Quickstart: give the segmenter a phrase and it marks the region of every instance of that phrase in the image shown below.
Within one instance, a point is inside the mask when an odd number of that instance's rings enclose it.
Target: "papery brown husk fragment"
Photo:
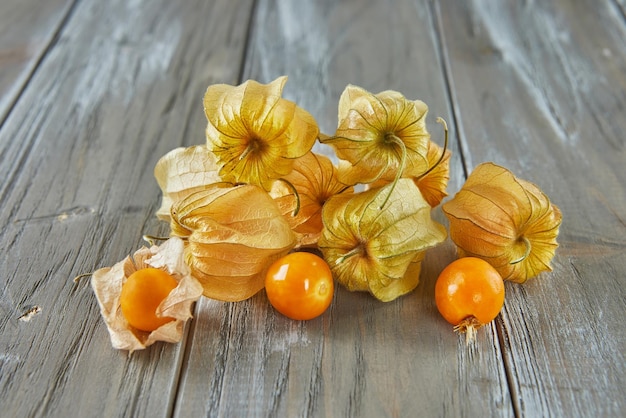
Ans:
[[[107,326],[113,348],[127,350],[131,352],[143,349],[158,341],[176,343],[182,338],[185,321],[192,317],[191,310],[192,304],[201,297],[203,289],[199,282],[191,276],[189,268],[183,261],[184,242],[177,238],[171,238],[160,246],[144,247],[136,251],[132,257],[127,257],[113,266],[100,269],[94,272],[90,281],[99,304],[102,316]],[[129,276],[138,270],[149,267],[162,269],[172,276],[178,283],[177,287],[163,300],[157,309],[156,315],[174,318],[174,320],[165,324],[151,332],[141,331],[129,325],[122,312],[120,305],[120,296],[123,285]]]

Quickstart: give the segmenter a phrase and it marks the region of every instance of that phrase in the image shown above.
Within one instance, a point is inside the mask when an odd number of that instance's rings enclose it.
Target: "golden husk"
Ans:
[[[298,237],[299,246],[311,246],[317,244],[323,227],[322,218],[322,207],[329,198],[339,193],[352,193],[353,187],[348,188],[337,180],[336,170],[330,159],[325,156],[310,152],[295,161],[293,171],[281,180],[275,182],[270,193],[293,230]]]
[[[551,263],[558,245],[556,240],[562,217],[560,211],[536,185],[517,178],[507,169],[492,163],[484,163],[475,168],[459,192],[442,207],[450,222],[450,236],[457,246],[460,256],[475,256],[483,259],[495,267],[505,280],[522,283],[544,271],[551,271]]]
[[[209,186],[204,190],[197,192],[174,204],[171,211],[172,220],[171,225],[172,234],[186,238],[185,260],[191,268],[192,273],[203,285],[204,295],[210,298],[226,301],[239,301],[251,297],[264,287],[265,273],[270,264],[280,257],[287,254],[295,245],[296,239],[289,225],[268,193],[255,185],[245,185],[233,186],[222,183]]]
[[[428,107],[424,102],[418,100],[412,101],[406,99],[402,94],[391,90],[373,94],[357,86],[348,85],[340,97],[338,115],[339,121],[335,137],[320,138],[321,142],[326,143],[334,148],[338,157],[343,161],[339,166],[339,180],[345,184],[372,183],[379,180],[391,181],[395,179],[399,171],[413,173],[423,173],[429,165],[427,159],[429,135],[425,123]]]
[[[266,85],[250,80],[238,86],[219,84],[209,86],[204,97],[204,109],[208,122],[206,130],[207,146],[214,154],[221,168],[219,173],[222,179],[234,183],[246,183],[258,185],[268,191],[273,181],[291,172],[294,159],[301,157],[310,151],[317,138],[319,131],[317,124],[312,115],[292,102],[281,97],[283,88],[288,78],[283,76]]]
[[[400,179],[394,187],[390,184],[378,189],[372,189],[349,196],[338,195],[328,200],[322,212],[324,227],[318,244],[337,281],[352,291],[367,291],[382,301],[390,301],[413,290],[418,284],[421,259],[425,250],[442,242],[446,237],[446,231],[444,227],[431,219],[430,212],[431,208],[423,198],[419,190],[411,179]]]
[[[447,196],[446,190],[449,179],[449,169],[451,153],[449,149],[444,150],[434,142],[429,141],[428,153],[427,156],[429,169],[433,169],[423,176],[419,175],[413,178],[425,199],[429,204],[433,208],[439,205],[443,199]],[[439,160],[443,152],[443,159]]]
[[[218,173],[219,169],[215,158],[205,145],[196,145],[186,148],[182,147],[172,150],[159,159],[155,167],[154,175],[162,192],[162,203],[156,214],[159,219],[170,222],[170,208],[173,202],[180,200],[210,184],[221,181]]]

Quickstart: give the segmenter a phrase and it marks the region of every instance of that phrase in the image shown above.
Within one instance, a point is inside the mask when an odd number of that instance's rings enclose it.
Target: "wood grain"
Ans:
[[[182,374],[176,416],[411,416],[418,411],[424,415],[511,416],[512,409],[497,338],[490,327],[480,334],[480,351],[469,351],[437,312],[434,303],[434,281],[439,271],[455,257],[453,247],[446,245],[429,252],[417,291],[395,302],[383,304],[367,294],[353,294],[339,287],[330,311],[320,318],[306,322],[294,322],[274,313],[262,292],[244,303],[230,304],[202,301],[199,306],[199,315],[190,336],[188,360]],[[428,2],[398,1],[391,7],[376,1],[354,2],[284,2],[260,1],[256,8],[243,78],[268,82],[283,74],[290,75],[284,95],[311,112],[319,122],[322,131],[332,134],[336,128],[338,98],[347,84],[352,83],[375,92],[394,88],[412,99],[422,99],[432,107],[428,125],[435,138],[442,138],[441,129],[434,121],[436,115],[449,119],[451,107],[440,63],[436,30]],[[453,162],[453,188],[464,174],[458,155]]]
[[[74,1],[66,0],[53,0],[42,2],[35,0],[5,0],[0,5],[0,26],[2,33],[0,40],[0,126],[24,87],[52,44],[71,12]]]
[[[202,94],[207,85],[216,81],[235,83],[240,71],[251,2],[158,1],[84,1],[80,3],[27,86],[0,132],[2,186],[0,203],[2,286],[2,315],[0,319],[0,395],[3,411],[12,416],[168,416],[173,406],[184,344],[155,346],[128,359],[126,353],[113,350],[87,278],[75,286],[72,277],[114,263],[141,246],[141,234],[162,229],[153,216],[160,196],[152,172],[157,159],[175,146],[202,141],[206,120],[202,111]],[[41,313],[26,324],[16,319],[30,305],[40,305]]]
[[[626,106],[624,69],[626,65],[626,28],[622,14],[609,2],[511,2],[489,5],[476,1],[461,7],[454,1],[441,2],[441,18],[451,81],[457,98],[458,114],[468,169],[483,161],[492,160],[513,170],[518,176],[537,183],[563,211],[563,220],[554,271],[520,286],[509,286],[504,313],[499,325],[516,413],[521,416],[619,416],[626,408],[624,393],[626,330],[623,324],[626,308],[624,291],[626,264],[624,232],[626,215],[626,184],[623,110]]]
[[[626,409],[625,246],[626,211],[625,133],[626,83],[626,9],[624,0],[463,2],[422,0],[356,1],[186,0],[182,1],[8,0],[0,5],[0,359],[1,416],[374,416],[621,416]],[[283,74],[290,76],[283,94],[313,114],[325,134],[335,132],[339,96],[349,82],[375,92],[392,89],[429,104],[428,127],[435,139],[444,137],[434,117],[443,116],[452,130],[451,195],[460,188],[469,171],[482,161],[493,161],[540,186],[564,214],[554,270],[522,285],[508,285],[504,314],[479,332],[477,344],[468,348],[439,315],[433,301],[435,277],[456,255],[450,241],[428,252],[417,291],[388,304],[364,294],[338,289],[329,312],[308,322],[291,321],[273,311],[263,292],[239,304],[201,299],[181,344],[158,344],[131,357],[112,348],[87,278],[74,285],[72,277],[116,262],[142,245],[141,234],[168,232],[153,216],[161,198],[152,173],[156,160],[176,146],[204,143],[203,92],[212,83],[236,84],[250,77],[266,83]],[[28,323],[17,319],[35,305],[41,309]],[[433,216],[445,224],[440,208]]]

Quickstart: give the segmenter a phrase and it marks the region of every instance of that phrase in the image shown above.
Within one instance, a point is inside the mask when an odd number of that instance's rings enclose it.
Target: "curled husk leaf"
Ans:
[[[398,181],[395,187],[391,184],[349,196],[337,195],[327,201],[322,213],[324,228],[318,244],[337,281],[352,291],[367,291],[382,301],[390,301],[413,290],[418,284],[422,258],[425,250],[442,242],[446,237],[446,231],[444,227],[430,218],[431,208],[423,198],[418,188],[411,179],[403,178]]]
[[[107,327],[113,348],[127,350],[131,353],[136,350],[144,349],[157,341],[162,341],[174,343],[179,341],[182,337],[185,321],[192,317],[191,310],[192,304],[202,296],[203,289],[199,282],[191,276],[189,267],[185,263],[183,259],[184,243],[178,238],[171,238],[160,246],[144,247],[135,252],[132,257],[128,257],[111,267],[103,268],[96,271],[92,274],[91,284],[99,304],[101,313]],[[176,319],[150,332],[141,331],[129,325],[122,313],[120,306],[120,296],[123,284],[130,275],[136,271],[148,267],[161,269],[169,273],[178,282],[178,286],[164,299],[157,309],[156,315],[170,317]]]
[[[280,180],[275,182],[270,193],[278,205],[285,218],[297,236],[299,241],[298,246],[309,246],[317,244],[323,227],[322,218],[322,207],[329,198],[339,193],[352,193],[353,187],[347,187],[337,180],[336,169],[329,158],[325,156],[310,152],[295,161],[293,171]]]
[[[201,189],[207,185],[221,181],[218,173],[219,169],[214,154],[204,145],[196,145],[186,148],[182,147],[172,150],[159,159],[155,167],[154,174],[158,184],[162,191],[162,203],[156,214],[158,218],[170,222],[170,209],[172,202],[177,201]]]
[[[446,191],[449,178],[449,169],[451,153],[449,149],[444,150],[434,142],[429,141],[428,154],[427,153],[428,163],[428,169],[426,174],[413,177],[415,182],[425,199],[429,204],[433,208],[439,205],[443,199],[448,195]],[[443,152],[443,159],[441,157]]]
[[[444,204],[442,208],[450,222],[450,236],[457,246],[459,255],[479,257],[493,265],[505,280],[522,283],[544,271],[551,271],[550,263],[558,246],[557,237],[562,217],[559,208],[551,203],[547,196],[534,184],[517,178],[507,169],[491,163],[484,163],[475,168],[459,192],[449,201]]]
[[[192,270],[193,276],[199,280],[204,289],[203,294],[210,298],[226,301],[239,301],[251,297],[264,287],[265,273],[273,261],[287,254],[295,245],[296,239],[289,225],[268,193],[255,185],[242,185],[234,186],[223,183],[211,185],[173,204],[171,210],[171,234],[177,236],[186,237],[185,260]]]
[[[339,180],[346,184],[370,183],[380,180],[392,181],[398,174],[403,175],[404,171],[424,173],[428,165],[427,154],[430,135],[427,131],[425,121],[428,108],[424,102],[407,100],[402,94],[391,90],[373,94],[357,86],[348,85],[340,97],[338,117],[338,127],[334,137],[320,138],[320,141],[333,147],[340,161],[339,168]]]
[[[235,183],[246,183],[258,185],[269,191],[273,180],[280,178],[291,172],[294,159],[301,157],[310,151],[317,138],[319,130],[317,124],[312,115],[292,102],[281,97],[283,88],[287,78],[283,76],[266,85],[250,80],[238,86],[219,84],[209,86],[204,97],[204,109],[208,122],[206,133],[208,148],[214,153],[221,168],[219,173],[223,180]]]

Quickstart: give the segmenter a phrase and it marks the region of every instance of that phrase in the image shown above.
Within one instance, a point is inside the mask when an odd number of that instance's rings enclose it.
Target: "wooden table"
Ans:
[[[626,410],[626,133],[626,4],[623,0],[551,1],[328,1],[4,0],[0,6],[0,283],[0,415],[8,417],[55,416],[287,416],[462,416],[622,417]],[[200,299],[180,344],[158,344],[132,355],[112,348],[88,279],[73,283],[74,276],[111,265],[143,245],[142,233],[167,233],[169,227],[154,217],[161,196],[152,171],[157,160],[171,149],[205,142],[202,93],[212,83],[238,84],[249,78],[266,83],[283,74],[290,76],[283,96],[311,112],[324,133],[335,133],[338,97],[349,82],[373,92],[392,89],[429,104],[428,125],[435,139],[441,131],[435,116],[446,118],[451,130],[451,196],[459,189],[469,172],[482,161],[493,161],[540,186],[564,214],[553,271],[521,285],[507,284],[505,308],[497,319],[479,332],[476,344],[469,349],[437,312],[432,294],[437,274],[456,256],[450,241],[428,252],[417,290],[389,304],[339,287],[331,308],[322,317],[306,322],[292,321],[274,312],[263,292],[239,304]],[[27,322],[17,319],[33,305],[42,309]],[[445,223],[440,207],[433,216]]]

